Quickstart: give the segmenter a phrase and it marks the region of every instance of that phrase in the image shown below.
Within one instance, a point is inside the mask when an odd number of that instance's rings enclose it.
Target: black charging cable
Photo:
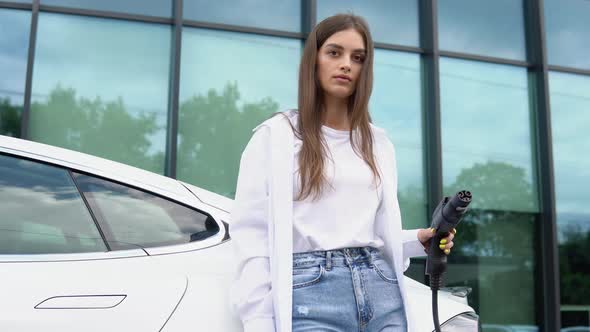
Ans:
[[[431,228],[435,229],[435,234],[431,240],[430,247],[428,251],[425,274],[429,276],[429,281],[432,292],[432,305],[434,325],[436,332],[441,332],[438,314],[438,290],[443,287],[443,275],[446,271],[447,265],[447,256],[439,247],[440,241],[448,236],[451,231],[458,225],[468,206],[472,199],[471,192],[463,190],[452,197],[444,197],[433,212]]]

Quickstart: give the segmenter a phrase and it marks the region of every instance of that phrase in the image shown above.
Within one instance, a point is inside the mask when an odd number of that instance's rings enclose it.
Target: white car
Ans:
[[[234,277],[235,264],[230,234],[231,226],[230,213],[233,200],[173,179],[115,162],[68,150],[0,135],[0,331],[123,331],[128,332],[139,331],[242,331],[241,325],[230,305],[230,286]],[[478,330],[478,317],[463,297],[455,296],[448,292],[439,292],[439,315],[444,331],[471,332]],[[430,288],[407,277],[408,293],[414,311],[410,313],[418,324],[416,331],[433,331]]]

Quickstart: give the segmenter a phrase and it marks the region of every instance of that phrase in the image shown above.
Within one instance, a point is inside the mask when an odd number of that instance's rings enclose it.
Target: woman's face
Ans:
[[[349,97],[354,93],[366,55],[365,45],[362,35],[354,29],[343,30],[335,33],[327,39],[318,51],[316,73],[322,89],[326,95],[338,98],[345,99]]]

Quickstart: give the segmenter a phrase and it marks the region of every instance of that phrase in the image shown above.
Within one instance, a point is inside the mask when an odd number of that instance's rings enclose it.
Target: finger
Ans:
[[[450,249],[445,249],[444,252],[447,256],[448,255],[450,254]]]
[[[454,227],[451,231],[454,236],[457,232],[457,231]]]
[[[453,233],[448,233],[450,234],[446,237],[447,241],[448,242],[452,241],[454,238],[455,237]]]
[[[443,250],[452,248],[454,246],[454,242],[448,242],[444,239],[440,241],[439,246],[440,249]]]

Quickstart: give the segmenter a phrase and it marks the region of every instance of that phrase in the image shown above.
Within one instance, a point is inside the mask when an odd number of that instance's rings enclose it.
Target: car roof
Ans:
[[[32,141],[0,135],[0,152],[45,162],[51,164],[65,167],[82,172],[97,175],[109,179],[129,184],[191,205],[196,196],[201,202],[227,212],[231,209],[233,200],[220,195],[192,185],[185,184],[180,181],[158,174],[125,164],[91,155],[71,150]]]

